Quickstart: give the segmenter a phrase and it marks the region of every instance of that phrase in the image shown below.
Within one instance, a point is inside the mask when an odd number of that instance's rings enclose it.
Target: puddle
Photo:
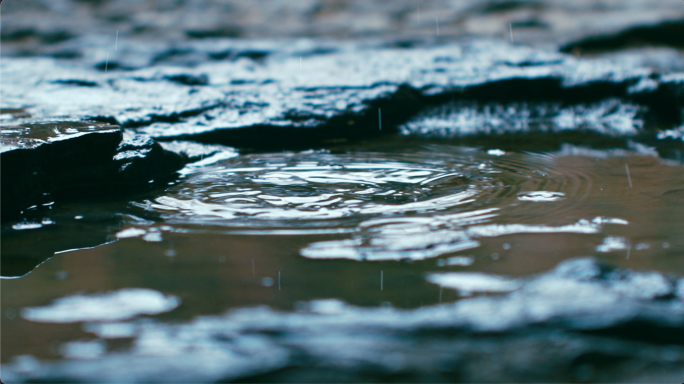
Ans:
[[[95,206],[88,201],[39,207],[16,229],[3,229],[3,260],[29,245],[51,257],[22,278],[2,281],[3,348],[13,351],[2,355],[3,363],[23,354],[49,360],[71,356],[78,359],[98,359],[100,344],[91,343],[92,334],[103,340],[121,340],[123,349],[139,332],[124,319],[149,318],[162,323],[190,321],[197,316],[218,314],[228,309],[264,305],[284,311],[344,311],[334,301],[306,304],[320,300],[337,300],[364,308],[418,308],[462,300],[467,295],[486,295],[515,289],[518,279],[550,269],[565,259],[586,255],[627,268],[684,274],[683,241],[678,229],[684,209],[682,197],[684,169],[633,149],[603,150],[566,146],[558,151],[536,153],[511,151],[493,155],[484,149],[451,145],[444,142],[394,137],[320,151],[235,154],[200,167],[189,165],[166,187]],[[643,282],[642,295],[659,295],[656,278]],[[147,302],[125,294],[133,288],[142,290]],[[215,152],[195,149],[197,161]],[[631,188],[625,171],[629,165]]]
[[[567,4],[531,1],[416,2],[295,2],[258,7],[234,2],[210,15],[182,2],[148,2],[131,15],[125,3],[64,1],[28,13],[19,2],[8,2],[3,34],[9,56],[1,64],[4,83],[0,122],[3,186],[1,301],[3,382],[666,382],[684,378],[684,242],[681,229],[684,212],[682,81],[681,4],[628,0],[602,8],[588,0]]]
[[[295,311],[276,311],[263,306],[233,310],[219,315],[203,316],[181,323],[159,323],[147,321],[85,324],[88,340],[71,341],[60,345],[59,352],[68,362],[39,361],[26,355],[18,356],[4,366],[10,377],[30,381],[54,376],[85,381],[99,380],[110,382],[132,377],[141,382],[154,378],[162,382],[181,381],[217,382],[254,380],[268,382],[312,376],[320,383],[348,372],[356,379],[360,376],[375,379],[393,377],[398,371],[411,376],[436,375],[439,382],[449,382],[448,377],[478,378],[484,375],[477,367],[494,364],[504,367],[504,372],[486,376],[496,382],[521,369],[567,381],[572,379],[578,367],[577,356],[594,356],[592,366],[597,375],[619,375],[626,378],[642,375],[655,367],[671,374],[684,362],[684,347],[670,344],[684,337],[677,325],[681,318],[684,280],[671,278],[655,272],[637,272],[609,267],[589,258],[579,258],[562,263],[552,270],[529,278],[515,279],[479,273],[452,273],[431,275],[428,280],[462,293],[493,292],[497,294],[463,299],[455,303],[429,306],[411,310],[396,308],[386,302],[378,308],[362,308],[334,299],[298,301]],[[636,326],[645,333],[667,328],[668,333],[660,337],[665,343],[639,343],[640,333],[631,331]],[[124,350],[109,351],[122,337],[131,340]],[[620,359],[606,364],[603,359],[619,352]],[[506,354],[481,353],[495,349]],[[548,374],[547,366],[561,367]],[[636,363],[649,362],[647,369]]]

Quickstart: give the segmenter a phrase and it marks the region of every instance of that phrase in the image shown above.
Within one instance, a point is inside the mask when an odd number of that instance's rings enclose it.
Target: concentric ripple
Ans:
[[[346,258],[358,260],[378,260],[423,259],[479,246],[477,238],[516,233],[560,232],[597,233],[605,223],[604,219],[567,221],[562,225],[548,226],[544,217],[571,209],[581,202],[588,185],[582,175],[569,172],[562,175],[550,170],[554,159],[550,156],[513,153],[503,154],[446,145],[412,145],[386,152],[349,152],[336,154],[325,151],[310,151],[297,153],[252,154],[220,161],[204,167],[188,167],[177,184],[167,189],[165,195],[135,205],[160,216],[167,223],[203,231],[217,228],[268,234],[351,233],[352,239],[314,243],[302,250],[301,255],[312,258]],[[516,217],[514,223],[488,224],[502,213],[526,203],[527,217]],[[529,204],[539,205],[531,210]]]
[[[160,213],[168,223],[218,224],[224,226],[276,227],[299,228],[354,226],[364,219],[385,215],[423,214],[452,209],[475,202],[475,197],[487,189],[504,186],[488,174],[492,171],[488,165],[472,162],[465,157],[442,153],[429,157],[427,153],[408,154],[356,153],[336,155],[325,152],[306,152],[295,154],[264,154],[243,156],[195,170],[177,185],[168,189],[167,194],[140,205]]]

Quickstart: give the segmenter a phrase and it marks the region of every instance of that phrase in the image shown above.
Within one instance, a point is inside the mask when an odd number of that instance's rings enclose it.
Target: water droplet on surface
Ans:
[[[274,282],[275,281],[271,278],[269,277],[265,277],[261,279],[261,284],[266,287],[270,287],[273,286]]]

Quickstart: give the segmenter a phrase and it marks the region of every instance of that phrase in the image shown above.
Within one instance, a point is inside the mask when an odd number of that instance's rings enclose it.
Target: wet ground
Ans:
[[[371,12],[360,3],[311,2],[315,7],[292,8],[293,20],[310,20],[294,37],[322,33],[331,39],[232,39],[225,36],[273,36],[236,21],[233,33],[207,23],[201,31],[180,15],[189,5],[162,1],[146,4],[164,9],[169,20],[182,20],[179,40],[163,39],[166,19],[130,15],[147,28],[133,28],[104,2],[87,5],[41,3],[41,12],[70,14],[72,7],[121,29],[112,49],[102,50],[97,36],[80,36],[61,20],[30,29],[22,17],[2,21],[11,56],[2,60],[2,354],[3,382],[502,382],[681,382],[684,372],[684,167],[684,83],[681,44],[666,37],[682,28],[674,8],[660,4],[645,13],[642,2],[605,3],[600,11],[580,1],[574,7],[548,2],[483,2],[461,9],[453,2],[438,37],[408,39],[414,5],[396,2],[396,15],[378,5],[378,29],[325,29],[330,16]],[[593,18],[607,11],[633,18],[604,26]],[[585,17],[586,29],[562,22],[562,13]],[[511,44],[514,20],[525,44]],[[509,23],[505,42],[496,38],[501,21]],[[235,1],[231,18],[249,11]],[[528,32],[534,28],[548,30],[544,39]],[[440,7],[417,8],[428,14]],[[468,16],[454,17],[456,7]]]

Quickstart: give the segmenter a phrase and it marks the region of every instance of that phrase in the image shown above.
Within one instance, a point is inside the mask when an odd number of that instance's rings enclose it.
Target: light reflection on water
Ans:
[[[160,321],[186,321],[199,315],[221,313],[227,309],[259,305],[292,310],[311,300],[337,298],[353,305],[411,308],[458,300],[461,294],[495,290],[485,276],[511,277],[509,281],[552,268],[562,260],[587,254],[624,267],[684,273],[684,263],[680,257],[684,242],[676,227],[684,211],[682,167],[663,165],[657,158],[626,151],[598,156],[575,149],[552,153],[497,152],[418,141],[405,143],[387,142],[354,147],[297,153],[245,154],[227,159],[215,158],[203,167],[188,166],[177,181],[167,189],[133,197],[134,203],[112,202],[106,209],[99,205],[100,215],[110,211],[123,218],[124,226],[103,221],[102,230],[109,227],[111,243],[95,248],[60,253],[20,279],[2,281],[3,347],[14,354],[3,354],[3,362],[23,353],[48,358],[63,356],[87,357],[98,353],[97,343],[52,347],[50,343],[67,343],[96,335],[104,339],[130,339],[133,330],[100,323],[48,325],[28,321],[20,315],[23,307],[44,308],[57,299],[137,288],[151,289],[180,299],[178,308],[153,316]],[[53,213],[61,209],[58,201],[48,218],[55,222],[43,228],[17,231],[28,242],[31,233],[66,228],[61,234],[78,235],[64,226],[65,219]],[[84,237],[94,213],[83,210],[85,204],[73,204],[67,213]],[[477,275],[452,275],[450,279],[431,284],[427,277],[450,272],[481,273]],[[629,163],[633,188],[627,182],[624,163]],[[387,262],[402,259],[410,262]]]
[[[301,250],[301,256],[318,259],[387,260],[419,260],[479,247],[478,238],[524,233],[598,233],[603,223],[590,223],[591,216],[548,226],[545,215],[556,215],[581,203],[591,182],[586,176],[576,172],[561,174],[549,170],[555,160],[552,156],[475,150],[445,145],[413,145],[387,152],[372,151],[337,153],[326,151],[308,151],[299,153],[253,154],[216,162],[203,168],[188,167],[179,183],[167,189],[164,195],[134,205],[160,215],[164,222],[194,231],[205,226],[233,229],[250,228],[255,233],[315,234],[323,230],[352,233],[351,239],[314,243]],[[483,226],[520,202],[548,204],[547,208],[530,208],[528,217],[517,218],[516,222],[500,222],[495,225]],[[133,231],[141,235],[145,231],[130,227],[116,235],[123,238]],[[537,190],[522,190],[531,185]]]
[[[177,185],[167,189],[166,195],[136,205],[158,213],[169,223],[213,224],[231,227],[281,227],[302,229],[328,227],[349,227],[368,217],[432,212],[450,209],[470,202],[484,189],[500,184],[486,174],[491,170],[483,163],[473,163],[463,156],[436,153],[432,156],[422,153],[408,155],[363,153],[333,155],[324,151],[284,155],[276,154],[249,155],[217,163],[208,167],[195,170]]]

